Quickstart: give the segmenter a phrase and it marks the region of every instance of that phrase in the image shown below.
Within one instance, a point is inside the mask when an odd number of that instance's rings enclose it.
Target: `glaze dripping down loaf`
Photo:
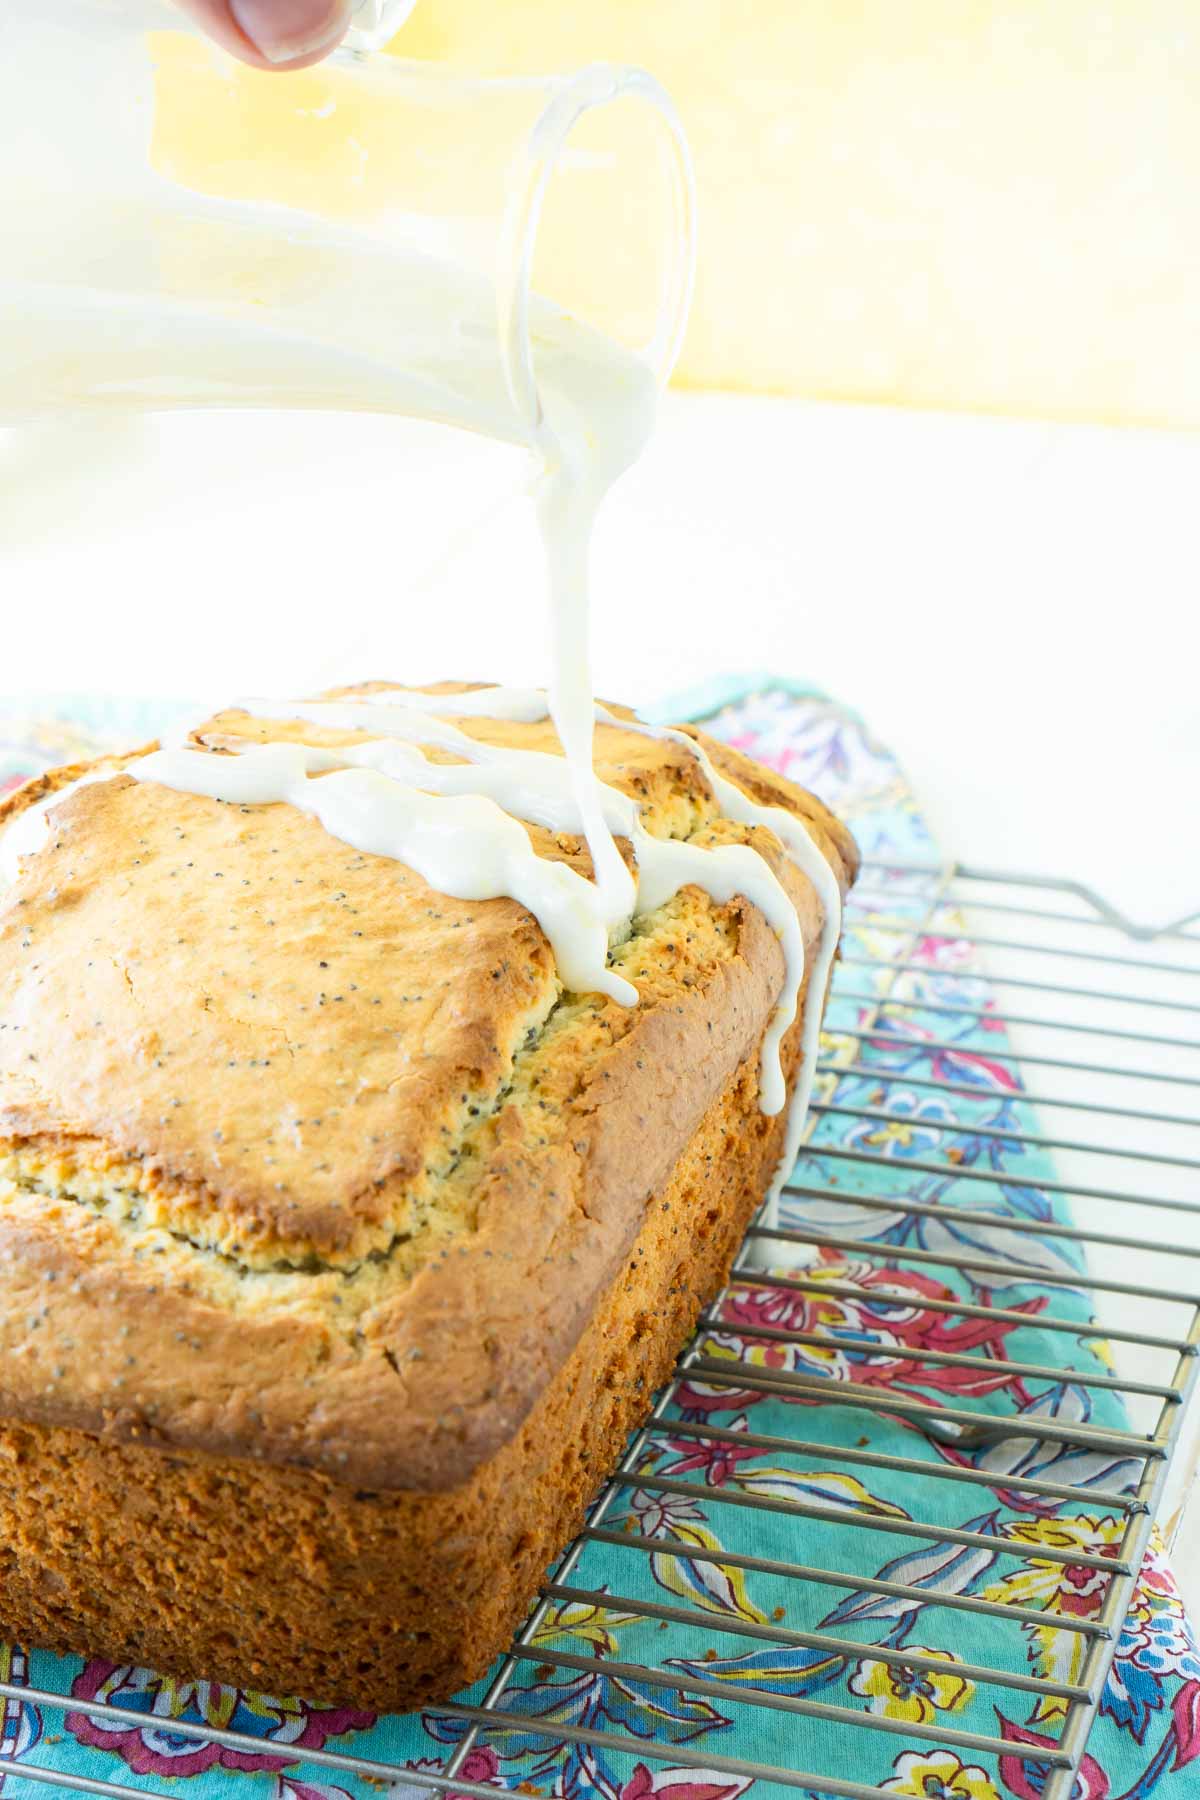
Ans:
[[[0,900],[0,1335],[3,1352],[0,1625],[10,1636],[284,1692],[398,1709],[453,1692],[495,1655],[724,1273],[779,1156],[784,1121],[758,1109],[758,1052],[783,976],[781,947],[755,907],[688,889],[637,922],[610,960],[640,991],[636,1009],[564,989],[538,923],[515,900],[453,901],[392,860],[353,851],[293,807],[227,805],[128,778],[129,757],[49,808],[46,840]],[[639,802],[646,830],[704,846],[752,843],[794,899],[810,960],[823,926],[819,898],[769,831],[724,817],[687,745],[650,738],[618,721],[597,730],[598,775]],[[714,764],[749,795],[799,815],[844,889],[856,869],[852,840],[816,800],[722,745],[705,743]],[[215,756],[257,740],[341,744],[363,735],[229,711],[192,735]],[[460,729],[489,743],[556,751],[552,726],[463,718]],[[581,841],[529,826],[536,851],[590,873]],[[80,775],[66,769],[20,790],[0,814],[10,820]],[[151,1589],[146,1535],[182,1573],[175,1597]],[[794,1079],[802,1020],[784,1040],[784,1067]],[[85,1530],[104,1516],[104,1570]]]

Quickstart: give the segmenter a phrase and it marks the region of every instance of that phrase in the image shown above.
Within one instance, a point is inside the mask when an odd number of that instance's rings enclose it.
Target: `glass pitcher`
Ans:
[[[293,74],[261,73],[240,65],[198,35],[162,0],[44,0],[38,7],[5,6],[0,24],[0,153],[5,171],[0,297],[0,424],[83,410],[255,406],[403,412],[477,427],[515,442],[535,443],[545,428],[542,375],[582,332],[624,348],[666,380],[680,343],[693,274],[691,169],[679,124],[664,91],[643,71],[603,65],[537,80],[466,79],[368,51],[408,8],[363,0],[348,44],[324,65]],[[622,228],[588,233],[586,220],[616,214]]]

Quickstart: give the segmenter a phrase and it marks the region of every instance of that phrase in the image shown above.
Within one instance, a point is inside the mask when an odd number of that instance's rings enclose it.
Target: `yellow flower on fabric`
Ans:
[[[978,1766],[965,1764],[949,1751],[903,1753],[894,1764],[895,1774],[881,1785],[886,1791],[917,1797],[921,1800],[1001,1800],[998,1790],[985,1771]]]
[[[1028,1548],[1029,1560],[987,1587],[982,1597],[1003,1604],[1017,1604],[1049,1612],[1056,1611],[1076,1617],[1093,1617],[1100,1609],[1109,1578],[1105,1570],[1037,1558],[1037,1548],[1044,1547],[1116,1558],[1125,1523],[1111,1516],[1080,1515],[1047,1519],[1024,1519],[1007,1523],[1002,1534],[1012,1543]]]
[[[532,1638],[534,1645],[546,1645],[564,1637],[580,1640],[593,1646],[598,1653],[615,1656],[620,1652],[615,1630],[635,1619],[636,1615],[622,1613],[588,1603],[566,1602],[549,1607],[542,1616]]]
[[[944,1669],[932,1670],[874,1660],[863,1660],[849,1683],[851,1692],[868,1699],[870,1712],[910,1723],[929,1724],[939,1712],[951,1712],[965,1707],[973,1692],[973,1684],[954,1671],[955,1658],[942,1650],[928,1650],[914,1646],[911,1653],[918,1657],[936,1657],[948,1666]]]
[[[912,1122],[897,1120],[889,1122],[866,1134],[866,1141],[874,1147],[884,1148],[892,1142],[902,1148],[909,1148],[913,1144],[916,1128]]]

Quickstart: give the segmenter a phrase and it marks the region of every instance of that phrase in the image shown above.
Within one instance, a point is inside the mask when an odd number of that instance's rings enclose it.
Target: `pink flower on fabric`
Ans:
[[[931,1072],[936,1078],[957,1083],[965,1082],[984,1091],[991,1089],[1006,1093],[1020,1092],[1021,1084],[1009,1067],[998,1061],[964,1049],[949,1048],[938,1052],[931,1060]]]
[[[670,1465],[671,1476],[699,1471],[703,1472],[708,1485],[720,1487],[726,1485],[741,1462],[752,1461],[762,1453],[756,1448],[733,1445],[723,1442],[705,1442],[688,1438],[667,1437],[664,1447],[677,1453],[676,1458]]]
[[[278,1699],[214,1683],[176,1681],[148,1670],[95,1659],[87,1663],[71,1686],[72,1697],[145,1713],[145,1723],[139,1726],[80,1713],[68,1713],[65,1726],[80,1743],[119,1756],[135,1774],[163,1776],[193,1776],[215,1767],[233,1770],[278,1772],[301,1760],[304,1750],[322,1748],[329,1739],[373,1726],[376,1715],[345,1708],[319,1709],[293,1698]],[[251,1752],[205,1742],[172,1728],[177,1721],[262,1738],[263,1752]]]
[[[1173,1703],[1173,1724],[1176,1742],[1176,1750],[1173,1766],[1177,1771],[1200,1755],[1200,1681],[1193,1679],[1180,1688]]]
[[[476,1745],[469,1751],[457,1773],[462,1780],[480,1784],[500,1783],[499,1757],[490,1747]],[[435,1790],[402,1779],[389,1787],[389,1800],[434,1800]],[[403,1764],[404,1770],[419,1773],[443,1774],[445,1763],[439,1758],[419,1758]],[[449,1790],[440,1800],[468,1800],[466,1795]]]
[[[973,964],[975,952],[969,940],[948,936],[925,935],[921,938],[911,952],[910,960],[920,962],[940,970],[953,972],[962,969],[969,969]]]
[[[465,1781],[482,1784],[500,1781],[499,1759],[495,1751],[487,1746],[474,1746],[467,1755],[458,1771],[459,1776]],[[450,1792],[445,1800],[467,1800],[466,1796]]]
[[[630,1778],[620,1790],[620,1800],[736,1800],[750,1784],[749,1779],[731,1777],[702,1769],[671,1768],[658,1770],[652,1774],[646,1765],[639,1763]]]
[[[929,1308],[925,1301],[951,1298],[949,1288],[915,1271],[887,1269],[856,1263],[815,1266],[811,1290],[801,1293],[773,1287],[766,1277],[761,1284],[731,1292],[723,1305],[721,1325],[705,1342],[709,1354],[800,1373],[877,1386],[906,1386],[949,1395],[980,1395],[1016,1386],[1012,1375],[995,1365],[1006,1357],[1006,1340],[1016,1327],[1012,1321],[955,1317]],[[817,1335],[821,1342],[779,1344],[754,1338],[756,1328]],[[866,1291],[850,1298],[818,1291],[826,1270]],[[985,1352],[967,1365],[928,1362],[925,1352]],[[1044,1297],[1019,1303],[1017,1310],[1032,1317],[1046,1305]],[[689,1392],[682,1400],[685,1407],[695,1404]]]
[[[1002,1756],[998,1764],[1002,1782],[1020,1800],[1041,1800],[1046,1776],[1046,1765],[1015,1756]],[[1107,1800],[1110,1790],[1108,1777],[1096,1761],[1086,1754],[1082,1758],[1071,1800]],[[998,1714],[1002,1735],[1007,1741],[1026,1747],[1037,1747],[1053,1750],[1059,1748],[1055,1740],[1024,1728]]]

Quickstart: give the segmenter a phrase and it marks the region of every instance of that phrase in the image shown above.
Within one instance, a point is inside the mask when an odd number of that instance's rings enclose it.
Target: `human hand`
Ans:
[[[212,38],[241,59],[263,69],[297,69],[321,60],[340,43],[350,23],[353,11],[352,0],[179,0],[182,6]]]

